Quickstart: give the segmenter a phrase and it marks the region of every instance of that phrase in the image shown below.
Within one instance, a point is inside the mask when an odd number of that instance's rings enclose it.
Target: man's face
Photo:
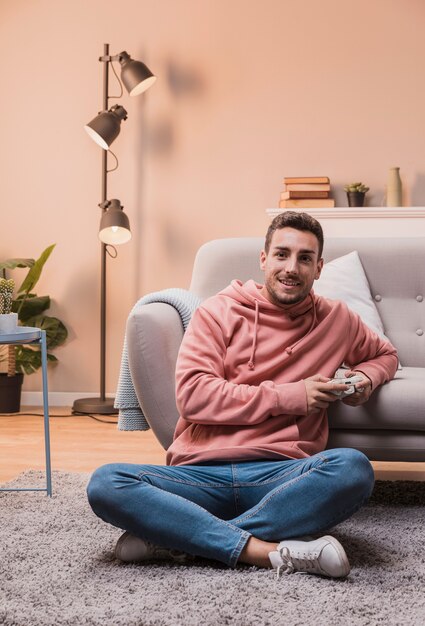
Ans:
[[[315,235],[307,231],[301,231],[288,227],[274,231],[268,255],[263,249],[260,256],[260,266],[265,275],[265,283],[262,289],[263,296],[276,305],[284,307],[292,305],[305,299],[310,291],[315,280],[319,278],[323,265],[323,259],[318,258],[319,243]]]

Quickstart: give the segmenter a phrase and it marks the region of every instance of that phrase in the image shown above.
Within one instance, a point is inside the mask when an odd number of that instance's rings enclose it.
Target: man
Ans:
[[[370,462],[361,452],[350,449],[325,450],[328,434],[326,410],[330,403],[342,401],[355,407],[367,401],[374,389],[394,377],[398,361],[394,347],[371,331],[344,303],[316,296],[311,288],[323,268],[323,234],[320,224],[306,213],[286,212],[276,217],[269,227],[260,260],[265,285],[234,280],[223,292],[203,302],[194,314],[181,345],[176,370],[176,395],[180,416],[167,457],[167,466],[112,464],[97,469],[88,486],[88,498],[95,513],[108,522],[126,531],[117,543],[116,556],[125,561],[144,561],[154,558],[185,559],[187,555],[196,555],[220,561],[234,567],[238,562],[277,569],[277,573],[299,571],[339,578],[351,571],[343,546],[331,535],[311,539],[349,517],[365,503],[373,488],[374,476]],[[350,368],[345,374],[359,376],[354,393],[344,399],[334,394],[348,388],[345,383],[329,382],[343,363]]]

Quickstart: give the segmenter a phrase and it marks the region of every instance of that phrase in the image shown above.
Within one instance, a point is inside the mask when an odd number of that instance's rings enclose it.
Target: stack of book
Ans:
[[[328,177],[285,177],[283,181],[284,183],[279,204],[279,208],[313,208],[324,207],[326,208],[335,206],[335,201],[329,197],[330,189],[330,181]]]

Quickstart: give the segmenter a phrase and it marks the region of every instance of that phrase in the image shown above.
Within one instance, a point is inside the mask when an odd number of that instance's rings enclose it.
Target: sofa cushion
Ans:
[[[402,370],[397,372],[393,380],[376,389],[367,403],[358,407],[351,407],[340,401],[331,404],[328,409],[329,425],[331,429],[357,429],[425,431],[425,368],[417,368],[404,366]]]
[[[363,322],[376,333],[385,339],[390,341],[384,332],[384,328],[380,317],[371,295],[369,284],[357,250],[332,260],[324,265],[320,278],[314,284],[314,290],[317,294],[330,299],[340,300],[346,303],[349,308],[359,315]],[[397,369],[401,369],[400,362]]]
[[[328,262],[324,266],[320,278],[315,282],[313,288],[316,293],[327,298],[345,302],[349,308],[358,314],[366,325],[379,335],[385,338],[383,325],[371,295],[368,281],[363,268],[358,252],[354,251]]]
[[[330,431],[327,448],[353,448],[362,451],[370,460],[379,461],[414,462],[425,462],[425,433],[421,431],[415,431],[356,429],[340,429]],[[422,479],[418,476],[417,481]]]

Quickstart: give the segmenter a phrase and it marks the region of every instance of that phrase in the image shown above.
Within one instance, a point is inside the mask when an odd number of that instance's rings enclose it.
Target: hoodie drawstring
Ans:
[[[313,315],[313,319],[309,329],[306,334],[291,346],[286,348],[285,351],[288,355],[292,354],[294,348],[306,337],[311,333],[314,328],[316,324],[317,319],[316,306],[313,295],[312,295],[310,291],[309,295],[312,302]]]
[[[250,358],[248,362],[248,368],[251,370],[255,369],[255,354],[257,343],[257,338],[259,315],[259,301],[255,298],[255,312],[254,333],[252,343],[251,353]],[[313,296],[310,292],[309,296],[312,302],[313,318],[309,329],[306,334],[293,344],[285,349],[286,354],[291,355],[295,347],[310,334],[316,325],[317,319],[316,304]]]
[[[248,364],[249,369],[253,370],[255,366],[255,353],[257,342],[257,334],[259,314],[259,303],[257,299],[255,299],[255,315],[254,330],[254,334],[253,338],[250,358]]]

